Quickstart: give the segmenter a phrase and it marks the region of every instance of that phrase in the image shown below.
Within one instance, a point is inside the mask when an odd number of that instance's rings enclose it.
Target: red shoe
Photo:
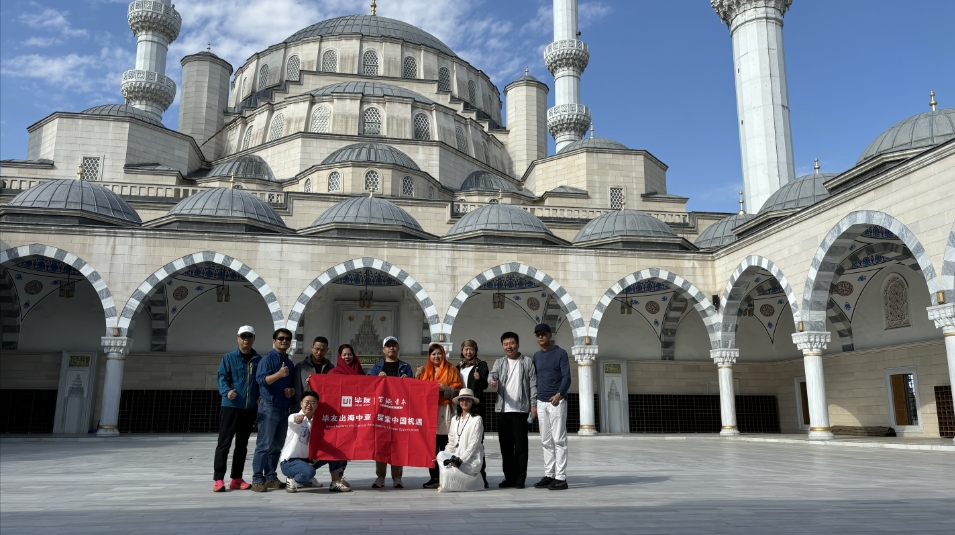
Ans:
[[[241,478],[233,478],[229,484],[229,488],[233,490],[247,490],[251,488],[251,484],[247,483]]]
[[[226,488],[223,480],[216,480],[214,483],[213,492],[225,492]]]

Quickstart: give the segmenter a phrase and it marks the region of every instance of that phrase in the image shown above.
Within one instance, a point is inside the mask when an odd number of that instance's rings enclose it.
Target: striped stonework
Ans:
[[[689,304],[686,298],[683,294],[678,292],[672,298],[664,316],[660,337],[661,347],[661,360],[674,360],[675,356],[675,342],[677,329]]]
[[[148,296],[167,279],[193,265],[209,262],[221,265],[238,273],[251,283],[263,297],[270,311],[276,329],[284,326],[284,317],[279,303],[274,293],[265,281],[253,270],[245,264],[229,256],[211,251],[203,251],[184,256],[167,264],[149,276],[133,293],[123,310],[118,322],[121,332],[121,336],[126,336],[133,320],[137,313],[146,303]]]
[[[449,336],[455,319],[464,303],[472,293],[489,281],[510,273],[518,273],[534,279],[550,290],[558,300],[561,308],[572,326],[575,345],[584,345],[587,334],[587,328],[575,302],[563,287],[547,274],[533,267],[517,262],[512,262],[489,269],[474,278],[463,287],[453,300],[445,317],[442,332]]]
[[[941,285],[946,293],[946,302],[951,303],[955,302],[955,224],[949,235],[946,248],[944,254],[942,269]]]
[[[104,335],[111,336],[113,328],[117,326],[117,315],[114,301],[109,289],[99,273],[83,260],[72,253],[53,247],[40,244],[31,244],[0,251],[0,265],[17,260],[23,260],[31,257],[40,256],[57,260],[71,266],[85,276],[97,293],[104,311],[105,322]]]
[[[826,320],[832,283],[843,260],[850,251],[853,243],[869,226],[876,225],[892,232],[910,251],[925,278],[933,305],[938,303],[936,292],[941,289],[934,267],[927,253],[916,237],[906,226],[890,215],[877,211],[857,211],[849,214],[835,225],[822,241],[811,263],[805,286],[801,310],[806,331],[827,331]]]
[[[741,303],[749,292],[749,287],[759,272],[763,270],[771,274],[784,290],[796,323],[800,322],[800,310],[794,292],[782,271],[769,259],[756,255],[746,257],[734,271],[722,295],[722,305],[720,347],[725,348],[735,348],[738,325],[738,316]]]
[[[682,295],[688,300],[701,316],[706,327],[712,350],[719,348],[719,342],[720,328],[719,315],[703,293],[688,281],[677,275],[658,268],[651,268],[636,272],[620,280],[608,290],[598,303],[590,322],[590,333],[592,344],[596,344],[598,329],[604,313],[615,297],[626,288],[641,280],[655,280],[671,283],[676,291]]]

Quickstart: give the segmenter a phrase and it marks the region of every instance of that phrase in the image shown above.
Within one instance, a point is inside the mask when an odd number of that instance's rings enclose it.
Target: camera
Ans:
[[[462,460],[456,456],[452,455],[452,457],[443,461],[443,465],[446,467],[451,466],[458,468],[463,464]]]

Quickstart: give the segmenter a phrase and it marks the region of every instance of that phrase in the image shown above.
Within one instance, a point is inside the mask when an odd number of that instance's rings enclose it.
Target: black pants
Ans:
[[[435,456],[439,452],[443,451],[446,447],[448,443],[448,435],[444,435],[438,434],[436,437],[436,441]],[[429,468],[430,476],[431,480],[437,481],[440,477],[440,472],[439,468],[435,462],[435,467]]]
[[[513,482],[520,479],[526,479],[528,459],[528,437],[529,427],[527,421],[528,413],[510,412],[498,413],[498,433],[501,451],[504,476],[505,480]]]
[[[226,471],[227,459],[234,436],[235,442],[231,474],[230,478],[242,478],[244,467],[246,461],[248,441],[257,418],[257,408],[241,409],[222,406],[220,410],[220,426],[214,462],[214,480],[223,480]]]

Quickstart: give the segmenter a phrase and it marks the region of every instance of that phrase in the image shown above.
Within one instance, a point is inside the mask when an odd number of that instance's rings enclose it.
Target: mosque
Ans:
[[[180,33],[181,17],[169,0],[136,0],[128,5],[128,23],[137,39],[136,66],[121,75],[123,103],[49,114],[30,126],[26,158],[0,162],[0,296],[2,327],[0,433],[206,433],[218,429],[217,365],[243,323],[259,332],[256,349],[265,354],[275,327],[293,330],[298,360],[319,334],[336,344],[356,340],[363,362],[375,362],[382,338],[397,335],[404,360],[421,363],[428,343],[439,342],[455,356],[463,339],[476,339],[483,359],[500,357],[500,333],[515,329],[533,353],[533,324],[548,323],[573,360],[569,429],[578,433],[802,433],[821,441],[842,434],[955,438],[952,392],[955,361],[955,108],[939,108],[933,92],[928,106],[912,117],[889,117],[851,169],[795,177],[782,24],[793,0],[710,0],[718,18],[727,25],[734,62],[745,205],[736,213],[687,212],[687,197],[667,189],[667,165],[650,151],[592,135],[590,108],[578,98],[591,50],[579,38],[576,0],[554,0],[554,37],[542,56],[553,81],[523,75],[502,88],[426,30],[372,12],[316,22],[234,66],[207,49],[182,58],[181,88],[165,74],[168,47]],[[179,92],[178,130],[160,121]],[[556,141],[556,153],[548,155],[548,135]]]

